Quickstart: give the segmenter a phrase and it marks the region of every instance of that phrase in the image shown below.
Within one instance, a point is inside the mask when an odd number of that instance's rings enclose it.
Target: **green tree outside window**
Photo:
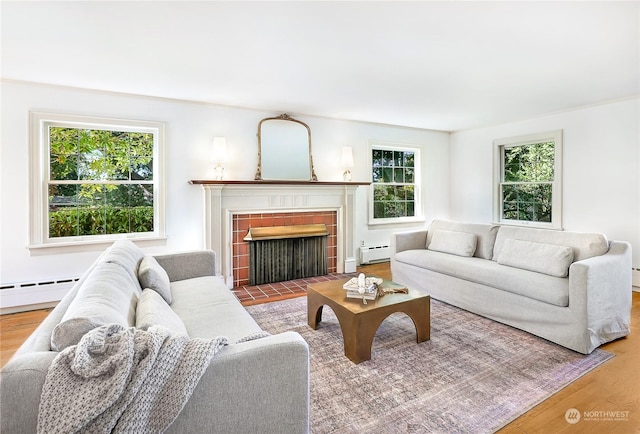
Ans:
[[[502,218],[509,220],[550,223],[552,219],[552,188],[554,180],[554,166],[555,142],[543,142],[532,144],[505,148],[503,152],[503,180],[501,184],[502,204]]]
[[[145,232],[154,232],[153,150],[155,136],[151,133],[60,127],[51,126],[49,130],[48,228],[50,238],[76,236]]]
[[[383,219],[407,217],[414,217],[416,212],[415,207],[415,152],[402,150],[378,149],[374,148],[372,152],[373,219]]]

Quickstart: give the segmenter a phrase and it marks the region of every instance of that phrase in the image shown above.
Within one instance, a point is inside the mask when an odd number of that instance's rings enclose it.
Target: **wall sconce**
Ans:
[[[354,163],[353,162],[353,156],[352,147],[342,147],[342,167],[346,169],[343,174],[343,178],[345,182],[349,182],[352,180],[351,173],[349,169],[353,167]]]
[[[214,163],[217,163],[214,169],[214,174],[215,180],[223,180],[223,175],[224,169],[222,164],[226,159],[227,148],[226,143],[226,137],[214,137],[213,141],[212,150],[212,159]]]

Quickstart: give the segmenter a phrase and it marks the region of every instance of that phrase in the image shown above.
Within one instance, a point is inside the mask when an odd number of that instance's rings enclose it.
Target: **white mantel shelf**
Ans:
[[[190,180],[189,183],[196,185],[298,185],[311,186],[315,185],[322,186],[336,185],[341,186],[351,186],[370,185],[370,182],[331,182],[309,181],[283,180]]]
[[[337,272],[355,272],[356,268],[355,252],[356,248],[354,239],[356,218],[355,199],[355,192],[358,187],[370,185],[370,182],[329,182],[278,180],[257,181],[227,180],[189,180],[190,184],[202,186],[204,196],[204,247],[216,251],[216,272],[222,276],[231,288],[233,281],[232,223],[234,215],[239,214],[316,211],[323,210],[335,211],[337,215]]]

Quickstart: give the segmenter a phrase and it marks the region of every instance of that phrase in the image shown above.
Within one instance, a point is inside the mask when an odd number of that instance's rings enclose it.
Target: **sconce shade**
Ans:
[[[353,162],[353,156],[352,147],[343,147],[342,150],[342,167],[345,168],[349,168],[353,167],[354,163]]]
[[[226,137],[214,137],[213,141],[212,152],[212,162],[222,162],[226,160],[227,147],[226,144]]]

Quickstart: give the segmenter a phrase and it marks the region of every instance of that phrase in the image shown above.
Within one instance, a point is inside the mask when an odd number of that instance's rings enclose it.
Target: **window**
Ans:
[[[377,143],[371,143],[372,184],[371,190],[372,194],[370,209],[370,224],[421,220],[419,185],[420,149],[401,146]]]
[[[494,140],[494,170],[495,174],[494,217],[497,222],[504,224],[522,225],[561,229],[561,208],[562,130],[528,136]]]
[[[31,247],[84,242],[109,242],[119,237],[140,238],[164,238],[163,155],[164,125],[158,122],[130,121],[40,113],[32,113],[32,180],[33,186]]]

